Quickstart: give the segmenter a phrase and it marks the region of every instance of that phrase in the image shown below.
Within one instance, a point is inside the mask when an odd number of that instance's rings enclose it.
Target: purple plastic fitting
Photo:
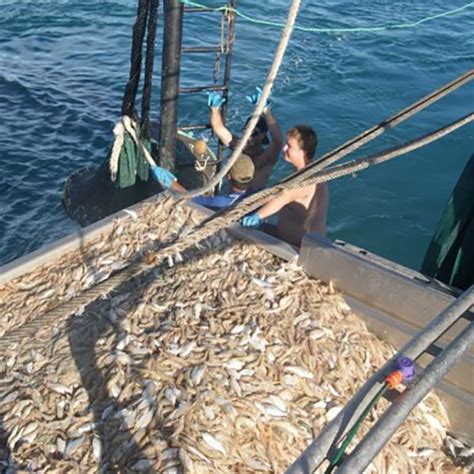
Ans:
[[[414,378],[415,372],[415,365],[413,361],[409,358],[405,356],[401,356],[397,358],[396,363],[398,370],[402,371],[403,381],[410,381]]]

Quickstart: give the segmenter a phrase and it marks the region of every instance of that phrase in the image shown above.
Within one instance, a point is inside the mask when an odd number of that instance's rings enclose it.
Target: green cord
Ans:
[[[458,13],[466,9],[474,6],[474,1],[460,7],[443,12],[434,15],[428,16],[414,22],[381,26],[367,27],[337,28],[327,28],[305,27],[295,25],[294,29],[299,31],[321,33],[343,33],[366,32],[376,32],[400,29],[413,28],[423,23],[431,21]],[[282,23],[253,18],[242,13],[236,9],[227,6],[223,6],[214,8],[195,2],[188,0],[181,0],[182,4],[199,8],[211,10],[215,12],[226,11],[230,11],[250,22],[270,26],[282,28],[286,25]]]
[[[326,470],[324,474],[330,474],[337,465],[339,464],[346,449],[356,434],[357,431],[364,420],[375,405],[384,394],[389,389],[389,385],[386,382],[381,388],[375,395],[361,415],[359,417],[352,428],[348,432],[344,440],[341,445],[338,449]]]

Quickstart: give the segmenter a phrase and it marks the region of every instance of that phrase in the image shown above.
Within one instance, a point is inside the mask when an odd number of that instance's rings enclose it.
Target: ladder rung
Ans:
[[[181,95],[182,94],[189,93],[194,93],[206,91],[222,91],[226,90],[226,87],[221,85],[211,85],[211,86],[189,87],[181,87],[179,91]]]
[[[194,167],[196,162],[194,161],[188,161],[190,162],[186,162],[180,163],[182,162],[177,162],[176,165],[177,168]]]
[[[195,124],[197,125],[193,125],[179,126],[178,128],[183,131],[202,130],[209,129],[211,128],[210,124]]]
[[[184,12],[189,13],[206,13],[213,12],[216,10],[212,8],[188,7],[185,6],[183,10]]]
[[[212,47],[183,47],[182,50],[183,53],[201,53],[214,52],[218,52],[222,49],[221,48],[220,46],[216,46]]]

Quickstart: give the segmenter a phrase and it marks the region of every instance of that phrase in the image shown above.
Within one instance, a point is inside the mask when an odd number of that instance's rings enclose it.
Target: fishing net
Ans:
[[[445,207],[441,218],[429,247],[422,265],[421,272],[458,288],[466,290],[474,283],[474,155],[472,155],[465,167]]]

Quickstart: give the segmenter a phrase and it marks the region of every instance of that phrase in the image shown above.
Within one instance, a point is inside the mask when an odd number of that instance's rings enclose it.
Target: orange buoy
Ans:
[[[197,140],[194,145],[194,152],[196,155],[200,155],[204,154],[207,150],[207,142],[206,144],[205,140],[199,139],[201,140]]]

